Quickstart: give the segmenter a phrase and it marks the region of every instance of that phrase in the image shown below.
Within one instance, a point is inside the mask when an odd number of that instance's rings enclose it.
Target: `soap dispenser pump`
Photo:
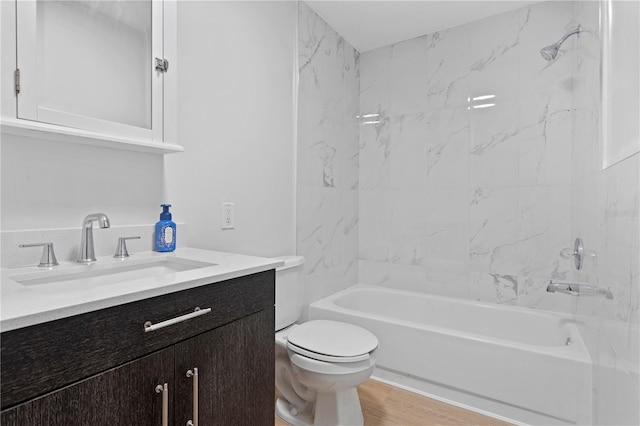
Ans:
[[[168,209],[172,206],[169,204],[160,204],[163,210],[160,216],[160,220],[156,223],[155,227],[154,250],[160,252],[171,252],[175,250],[176,240],[176,224],[171,220],[172,216]]]

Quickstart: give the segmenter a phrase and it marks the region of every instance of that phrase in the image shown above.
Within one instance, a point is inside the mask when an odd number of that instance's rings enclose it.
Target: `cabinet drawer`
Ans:
[[[275,270],[263,272],[160,296],[11,331],[1,334],[0,348],[1,378],[1,405],[3,409],[101,372],[264,309],[273,307],[275,296]],[[145,332],[144,325],[148,320],[155,324],[193,312],[195,307],[211,308],[211,312],[150,332]]]

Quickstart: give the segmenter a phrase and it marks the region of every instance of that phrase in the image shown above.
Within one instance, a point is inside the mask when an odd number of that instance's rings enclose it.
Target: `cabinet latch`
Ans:
[[[20,70],[18,69],[16,69],[14,73],[15,85],[15,91],[16,95],[20,93]]]
[[[155,58],[155,69],[158,71],[163,72],[167,72],[169,67],[169,63],[167,59]]]

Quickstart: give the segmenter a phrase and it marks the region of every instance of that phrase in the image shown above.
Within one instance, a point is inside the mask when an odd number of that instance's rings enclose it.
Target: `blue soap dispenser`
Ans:
[[[160,220],[156,223],[155,228],[154,250],[158,252],[171,252],[175,250],[176,240],[176,224],[171,220],[172,216],[168,209],[172,206],[168,204],[160,204],[163,210],[160,216]]]

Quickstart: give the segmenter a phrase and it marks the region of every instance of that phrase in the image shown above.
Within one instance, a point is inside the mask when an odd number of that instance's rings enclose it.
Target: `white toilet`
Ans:
[[[356,387],[370,377],[375,365],[374,353],[379,343],[372,333],[356,325],[326,320],[314,320],[298,325],[293,323],[301,317],[302,307],[302,291],[300,279],[304,258],[299,256],[280,257],[286,264],[276,270],[276,350],[275,382],[280,395],[276,403],[276,412],[281,419],[294,426],[315,425],[335,426],[340,425],[363,425],[363,416]]]

